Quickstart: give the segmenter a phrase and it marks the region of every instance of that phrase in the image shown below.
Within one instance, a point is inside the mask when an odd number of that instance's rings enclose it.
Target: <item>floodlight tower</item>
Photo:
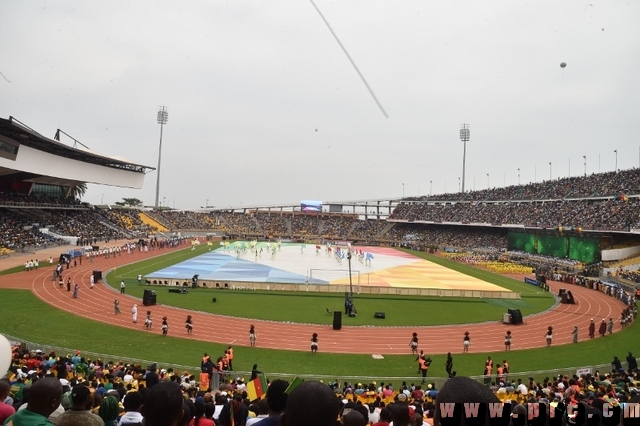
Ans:
[[[353,294],[351,265],[351,261],[352,257],[351,248],[348,248],[347,255],[349,274],[349,287],[350,299],[353,300]]]
[[[464,144],[463,157],[463,161],[462,182],[462,193],[466,192],[465,191],[465,179],[466,157],[466,144],[470,139],[470,130],[468,124],[463,124],[460,130],[460,136],[461,142],[462,140]]]
[[[155,207],[158,208],[159,206],[160,179],[161,163],[162,144],[163,130],[163,126],[167,123],[168,119],[168,112],[165,106],[161,106],[157,114],[157,123],[161,125],[160,139],[159,146],[158,162],[157,171],[157,179],[155,199]]]

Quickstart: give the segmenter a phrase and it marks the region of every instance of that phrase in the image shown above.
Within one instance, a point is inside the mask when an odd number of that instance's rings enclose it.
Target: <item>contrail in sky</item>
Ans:
[[[343,45],[331,26],[322,13],[316,5],[313,0],[310,0],[311,3],[317,11],[322,19],[341,48],[347,57],[358,74],[379,108],[386,118],[388,118],[388,115],[384,109],[371,88],[346,49]]]

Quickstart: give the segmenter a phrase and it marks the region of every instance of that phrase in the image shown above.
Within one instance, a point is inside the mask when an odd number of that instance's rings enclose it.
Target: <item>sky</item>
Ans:
[[[207,205],[216,207],[294,204],[306,199],[329,201],[363,200],[457,192],[461,189],[463,146],[458,133],[463,122],[470,125],[471,137],[467,144],[465,190],[475,190],[547,180],[615,170],[640,167],[640,2],[611,0],[467,1],[404,0],[400,2],[372,0],[334,1],[148,1],[6,0],[0,14],[0,118],[12,116],[49,138],[60,128],[96,152],[157,168],[160,128],[155,119],[159,106],[166,105],[169,116],[163,131],[160,202],[169,207],[192,210]],[[109,204],[133,197],[153,206],[158,172],[148,172],[142,190],[90,184],[83,201]],[[320,10],[368,84],[369,90],[316,9]]]

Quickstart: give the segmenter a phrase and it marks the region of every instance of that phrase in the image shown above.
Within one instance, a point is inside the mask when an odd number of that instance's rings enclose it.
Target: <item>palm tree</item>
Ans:
[[[87,184],[85,183],[80,183],[70,188],[69,195],[68,197],[76,200],[80,200],[85,194],[87,190]]]

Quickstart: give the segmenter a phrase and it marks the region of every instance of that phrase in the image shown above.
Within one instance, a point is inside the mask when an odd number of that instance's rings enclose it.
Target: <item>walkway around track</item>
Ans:
[[[248,332],[251,324],[255,324],[258,348],[308,351],[310,338],[314,332],[319,334],[319,349],[324,352],[351,354],[410,354],[409,342],[413,332],[419,333],[424,351],[430,354],[445,354],[449,352],[462,352],[463,332],[469,331],[471,338],[470,352],[495,352],[504,350],[504,337],[508,329],[512,332],[512,350],[537,348],[546,346],[545,335],[548,325],[554,328],[554,345],[571,343],[573,325],[580,327],[580,341],[587,339],[587,328],[592,317],[599,326],[600,320],[612,317],[616,322],[614,333],[620,330],[618,319],[625,306],[622,302],[597,291],[557,282],[547,282],[554,294],[562,287],[570,287],[578,305],[558,305],[549,311],[524,318],[526,323],[516,326],[503,324],[498,321],[489,323],[443,326],[399,327],[373,327],[343,326],[341,330],[333,330],[331,324],[323,325],[296,324],[236,318],[200,312],[190,312],[183,309],[162,305],[152,306],[154,324],[151,332],[144,329],[145,308],[139,298],[121,294],[107,285],[99,284],[91,291],[88,284],[93,270],[107,271],[113,268],[183,249],[184,245],[177,248],[126,254],[108,259],[100,258],[64,271],[64,280],[69,277],[80,285],[79,299],[73,299],[70,292],[59,288],[57,282],[53,282],[51,268],[19,273],[0,277],[0,288],[17,288],[30,289],[38,298],[55,307],[77,315],[102,322],[145,332],[160,333],[160,318],[167,315],[170,335],[201,341],[248,346]],[[193,316],[194,329],[192,335],[187,335],[183,324],[188,313]],[[138,324],[133,324],[130,311],[134,304],[138,304]],[[120,300],[121,315],[115,316],[113,307],[114,297]]]

